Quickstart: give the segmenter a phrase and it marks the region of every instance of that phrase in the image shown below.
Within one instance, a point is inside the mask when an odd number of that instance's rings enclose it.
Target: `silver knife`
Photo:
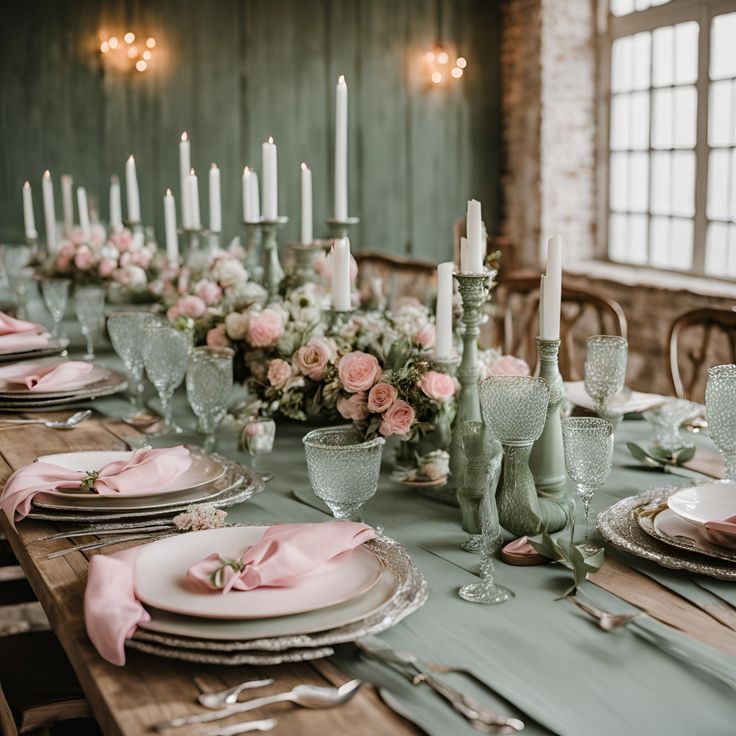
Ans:
[[[50,541],[60,539],[72,539],[77,537],[90,536],[102,536],[120,534],[130,534],[148,532],[164,531],[169,528],[173,528],[173,524],[167,523],[165,524],[152,524],[148,525],[106,528],[88,528],[67,532],[60,532],[52,535],[32,540],[30,541],[34,543],[45,541]]]
[[[49,560],[64,556],[71,553],[88,551],[102,548],[108,546],[139,540],[152,538],[157,535],[149,533],[147,534],[139,534],[122,537],[117,537],[113,539],[108,539],[92,543],[86,543],[62,549],[47,555],[46,559]]]

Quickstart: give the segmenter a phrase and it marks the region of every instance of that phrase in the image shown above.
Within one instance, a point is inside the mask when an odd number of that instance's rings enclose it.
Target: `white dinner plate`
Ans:
[[[289,615],[326,608],[352,599],[368,591],[380,579],[383,567],[375,554],[363,546],[356,548],[352,553],[335,558],[289,587],[266,587],[248,591],[231,591],[226,594],[212,590],[187,575],[187,570],[215,552],[227,558],[236,558],[258,541],[269,526],[235,526],[189,533],[159,540],[145,546],[136,563],[135,580],[136,595],[143,603],[168,612],[197,617],[221,619],[253,619]]]
[[[670,496],[667,501],[668,507],[679,517],[697,526],[701,526],[710,521],[724,521],[736,515],[736,482],[730,481],[713,481],[684,488]]]
[[[639,413],[644,411],[667,400],[665,396],[657,394],[639,392],[625,388],[622,393],[614,398],[611,404],[611,408],[624,414]],[[590,411],[595,411],[595,406],[593,401],[587,393],[585,389],[584,381],[573,381],[564,383],[566,399],[573,404]]]
[[[171,635],[218,641],[251,641],[257,639],[285,636],[294,636],[319,632],[343,626],[362,620],[376,611],[390,600],[395,593],[398,585],[398,579],[390,570],[384,569],[376,584],[365,593],[350,600],[330,607],[297,614],[260,619],[240,620],[217,620],[178,615],[153,608],[148,609],[152,620],[140,626],[145,629]]]
[[[122,494],[101,495],[93,492],[82,493],[75,489],[60,491],[61,495],[53,495],[43,494],[43,506],[50,507],[99,508],[128,507],[133,503],[138,505],[142,502],[164,498],[169,499],[177,499],[179,495],[196,491],[204,486],[213,484],[225,474],[225,466],[215,458],[204,454],[197,450],[191,448],[190,455],[192,462],[187,470],[162,488],[152,490],[143,486]],[[38,461],[53,463],[72,470],[84,472],[96,470],[111,462],[128,460],[133,456],[133,451],[85,451],[81,452],[53,454],[39,457]]]
[[[67,396],[76,392],[76,390],[102,381],[110,377],[110,370],[103,366],[94,365],[90,371],[81,375],[62,389],[52,390],[31,390],[23,383],[8,380],[17,377],[21,379],[39,369],[44,368],[51,364],[59,365],[64,361],[52,360],[31,361],[0,367],[0,397],[19,399],[25,397],[37,397],[42,396],[47,398]]]

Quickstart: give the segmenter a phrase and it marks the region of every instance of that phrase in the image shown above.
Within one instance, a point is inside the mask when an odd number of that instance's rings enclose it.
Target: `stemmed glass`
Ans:
[[[144,392],[143,375],[143,346],[145,327],[157,319],[150,312],[115,312],[107,319],[107,326],[113,348],[122,361],[130,376],[130,391],[131,401],[137,413],[143,409],[143,396]]]
[[[61,323],[65,313],[71,281],[67,279],[43,279],[41,282],[41,290],[45,304],[53,320],[52,337],[57,338],[61,337]]]
[[[94,350],[95,340],[101,336],[105,325],[105,316],[104,312],[105,302],[105,289],[97,286],[88,286],[77,289],[75,295],[75,302],[76,314],[86,341],[86,349],[85,360],[94,360],[95,356]]]
[[[600,546],[591,543],[589,518],[591,501],[596,491],[604,485],[611,471],[613,447],[613,426],[607,419],[588,417],[568,417],[561,420],[566,471],[568,475],[575,485],[577,493],[583,501],[586,528],[585,541],[582,549],[586,556],[594,554],[600,550]]]
[[[359,520],[360,508],[376,493],[385,438],[378,436],[364,442],[352,426],[315,429],[302,438],[305,449],[309,479],[315,495],[327,504],[336,519]]]
[[[625,383],[628,352],[628,343],[623,337],[607,335],[594,335],[587,339],[587,351],[584,372],[584,383],[586,391],[593,400],[596,412],[602,417],[608,420],[615,426],[620,422],[622,414],[611,407],[612,399],[623,391]]]
[[[480,504],[481,535],[480,550],[480,581],[464,585],[459,589],[458,593],[461,598],[470,602],[488,604],[497,604],[502,603],[514,597],[514,592],[505,587],[494,583],[494,565],[493,556],[501,546],[503,541],[499,524],[495,500],[495,485],[486,490]]]
[[[272,479],[273,475],[265,459],[267,455],[272,452],[275,438],[276,424],[272,418],[264,417],[252,417],[244,427],[243,436],[245,444],[252,459],[253,470],[266,482]]]
[[[182,429],[173,423],[171,399],[174,391],[183,381],[187,370],[190,347],[190,339],[188,333],[177,329],[163,322],[154,321],[145,326],[143,349],[143,359],[146,372],[157,392],[161,402],[164,424],[163,433],[181,433]]]
[[[200,429],[206,436],[204,447],[206,453],[212,452],[216,446],[215,431],[226,412],[227,402],[233,383],[233,350],[225,347],[199,347],[191,350],[186,377],[187,396],[192,409],[199,420]]]
[[[736,364],[723,364],[714,366],[708,369],[705,401],[707,422],[709,435],[716,446],[726,465],[725,480],[736,481]]]

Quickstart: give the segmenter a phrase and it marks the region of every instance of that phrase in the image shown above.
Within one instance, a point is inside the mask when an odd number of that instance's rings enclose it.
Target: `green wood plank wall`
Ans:
[[[451,228],[470,195],[482,199],[488,229],[494,230],[499,215],[500,145],[499,15],[497,3],[489,0],[27,0],[4,7],[0,38],[0,240],[22,237],[21,183],[32,182],[38,230],[43,232],[40,175],[49,167],[57,180],[57,216],[61,211],[59,175],[68,173],[100,203],[101,218],[107,219],[108,177],[115,172],[122,178],[126,156],[136,153],[144,221],[155,226],[162,241],[162,195],[168,186],[178,195],[178,139],[184,129],[192,139],[192,161],[199,174],[203,223],[208,221],[207,170],[214,160],[222,170],[223,222],[227,238],[239,233],[241,214],[240,174],[246,162],[260,169],[260,143],[271,134],[279,146],[279,209],[292,218],[282,241],[296,239],[299,231],[299,163],[306,160],[314,172],[315,234],[324,234],[323,220],[331,213],[335,81],[342,72],[349,83],[349,211],[362,219],[353,239],[354,248],[379,249],[437,260],[451,257]],[[159,41],[147,73],[112,73],[99,52],[99,32],[104,29],[120,37],[128,28],[140,36],[154,35]],[[469,58],[465,78],[443,89],[429,88],[420,55],[438,37]]]

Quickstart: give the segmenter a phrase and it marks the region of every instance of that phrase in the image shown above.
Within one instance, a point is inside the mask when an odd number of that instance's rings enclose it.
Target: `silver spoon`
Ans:
[[[244,723],[240,723],[224,727],[216,727],[203,732],[198,736],[237,736],[240,734],[252,731],[268,731],[274,728],[277,724],[276,719],[265,719],[267,720],[249,721]]]
[[[634,620],[645,615],[641,613],[631,614],[615,614],[601,610],[590,604],[586,603],[575,596],[568,596],[571,601],[579,608],[594,618],[597,622],[599,627],[606,632],[611,632],[624,627]]]
[[[198,700],[201,705],[209,709],[216,710],[232,704],[236,703],[241,692],[248,690],[267,686],[273,684],[274,678],[268,678],[266,679],[245,681],[233,687],[217,692],[202,693],[198,696]]]
[[[88,409],[74,413],[64,420],[30,419],[0,419],[0,425],[42,425],[49,428],[56,429],[70,429],[86,420],[92,415],[92,411]]]
[[[218,711],[189,716],[184,716],[159,723],[154,727],[157,731],[162,732],[172,728],[211,722],[276,703],[283,702],[291,702],[302,707],[315,709],[336,707],[345,704],[355,696],[362,685],[362,681],[356,679],[348,682],[338,688],[307,685],[299,685],[287,692],[246,701]]]

